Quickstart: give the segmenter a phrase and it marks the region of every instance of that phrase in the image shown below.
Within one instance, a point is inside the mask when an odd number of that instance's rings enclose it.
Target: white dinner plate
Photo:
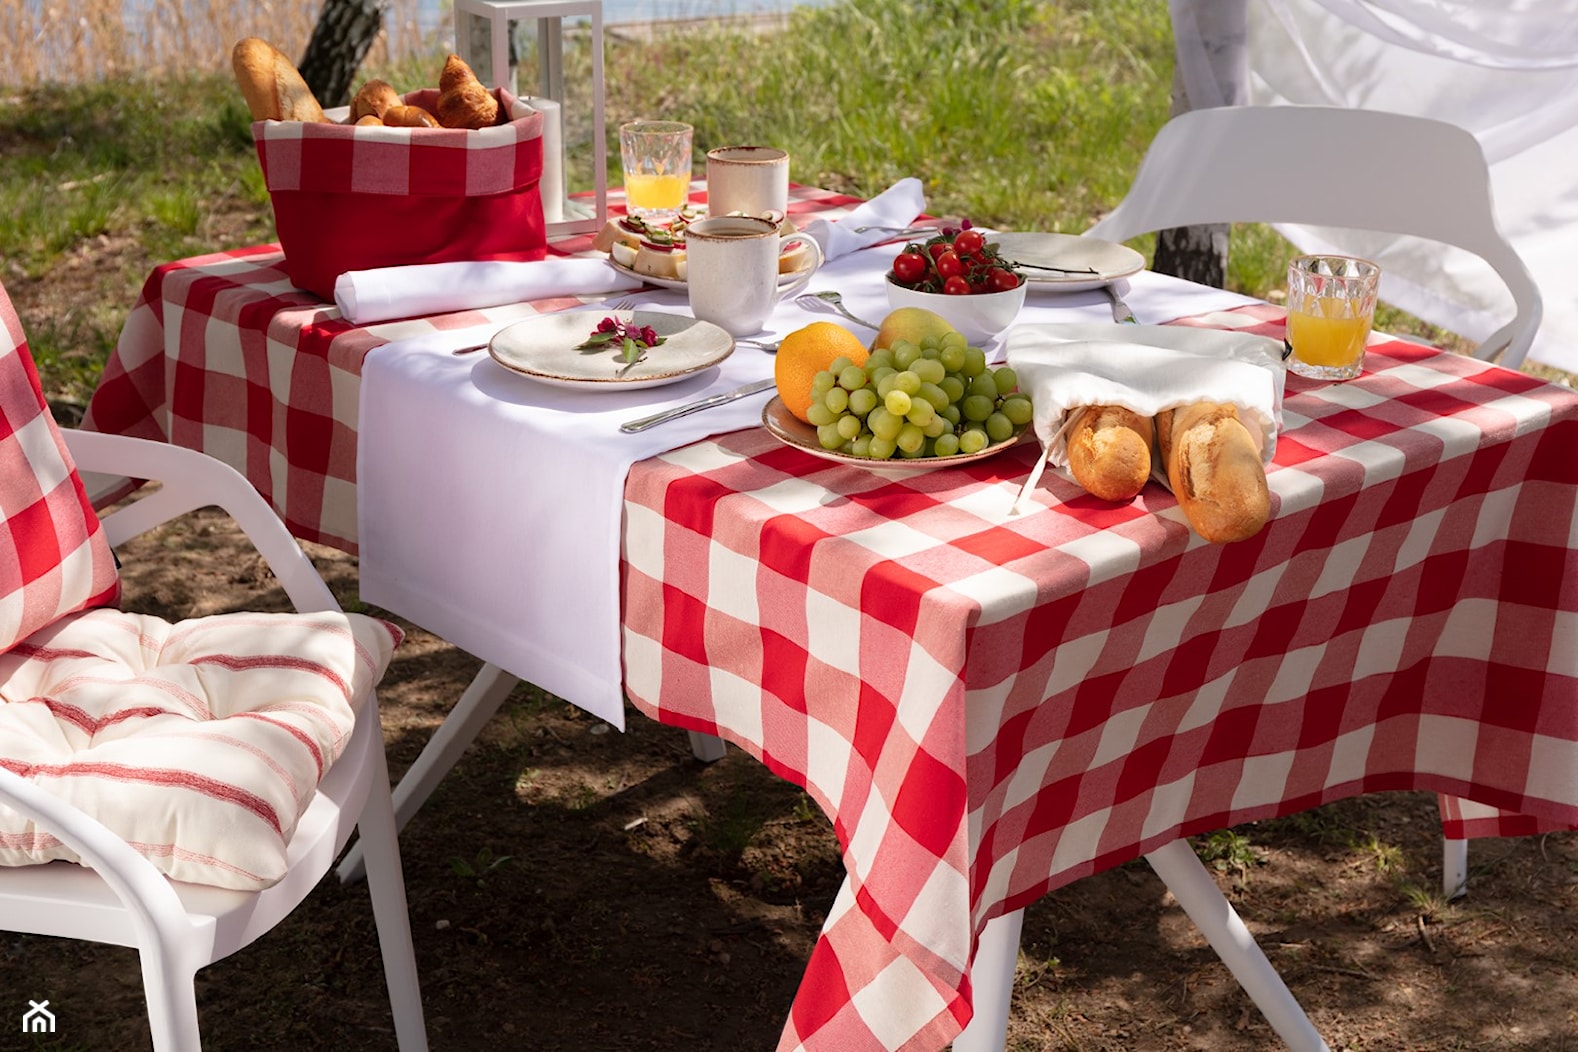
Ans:
[[[673,290],[686,291],[688,287],[687,282],[682,279],[659,277],[639,272],[618,262],[610,257],[608,262],[616,271],[652,285]],[[805,272],[803,268],[779,274],[778,283],[781,287],[799,278]]]
[[[721,362],[734,351],[734,339],[721,327],[696,319],[659,312],[589,310],[549,314],[523,319],[500,330],[488,345],[489,354],[503,367],[545,384],[582,389],[605,390],[630,390],[673,383]],[[665,341],[646,350],[644,358],[626,369],[622,353],[612,347],[588,353],[579,349],[605,316],[652,327]]]
[[[823,448],[818,440],[816,428],[796,418],[775,394],[764,406],[761,420],[768,432],[781,441],[822,459],[863,468],[906,472],[958,465],[984,459],[1018,444],[1026,435],[1033,434],[1033,429],[1028,427],[1018,435],[970,454],[957,454],[945,457],[901,458],[882,459],[856,456]]]
[[[1014,263],[1094,271],[1090,274],[1039,270],[1027,266],[1020,270],[1032,287],[1039,290],[1072,292],[1098,288],[1144,270],[1145,262],[1142,254],[1124,245],[1095,238],[1057,233],[1006,232],[988,235],[988,241],[996,244],[1001,255]]]

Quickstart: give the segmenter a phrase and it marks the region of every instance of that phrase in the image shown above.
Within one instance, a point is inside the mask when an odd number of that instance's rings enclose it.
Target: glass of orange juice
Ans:
[[[686,202],[690,186],[693,126],[676,121],[636,120],[621,125],[620,140],[627,210],[630,214],[650,219],[667,219],[677,214]]]
[[[1291,260],[1288,270],[1287,321],[1285,341],[1288,369],[1304,378],[1345,381],[1359,375],[1362,370],[1365,346],[1372,326],[1381,269],[1375,263],[1355,257],[1335,255],[1306,255]]]

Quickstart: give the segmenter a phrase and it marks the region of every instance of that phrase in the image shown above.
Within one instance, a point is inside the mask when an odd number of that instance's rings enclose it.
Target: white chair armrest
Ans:
[[[197,451],[150,440],[78,430],[64,430],[65,442],[80,470],[158,481],[162,488],[102,518],[108,540],[113,547],[171,519],[205,506],[218,506],[229,514],[268,564],[298,611],[340,610],[338,603],[305,553],[274,512],[241,474],[221,461]]]
[[[147,936],[143,945],[155,945],[153,931],[175,932],[192,925],[169,880],[133,848],[93,817],[0,765],[0,800],[55,836],[81,856],[84,865],[94,870],[133,914],[139,929]]]

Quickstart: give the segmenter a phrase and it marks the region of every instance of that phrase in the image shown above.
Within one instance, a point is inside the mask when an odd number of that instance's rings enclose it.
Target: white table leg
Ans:
[[[1467,858],[1468,844],[1467,839],[1455,839],[1445,838],[1443,842],[1443,893],[1448,901],[1466,895],[1466,887],[1468,864]]]
[[[1276,1032],[1293,1052],[1326,1052],[1330,1050],[1185,839],[1179,839],[1149,854],[1145,857]]]
[[[519,680],[496,665],[485,663],[394,790],[393,799],[397,831],[404,828],[502,705]],[[711,763],[723,757],[726,745],[721,738],[689,731],[692,754],[700,761]],[[365,873],[360,842],[351,847],[336,870],[343,884],[361,880]]]
[[[1006,1033],[1024,916],[1023,909],[991,919],[982,931],[971,970],[974,1013],[970,1023],[951,1045],[953,1052],[1003,1052],[1006,1044]]]
[[[483,666],[393,791],[396,830],[403,829],[497,711],[520,680],[490,663]],[[358,840],[336,869],[343,884],[353,882],[365,876],[362,849]]]
[[[726,751],[726,744],[723,739],[691,730],[688,735],[693,756],[699,761],[705,763],[711,763],[722,759]]]

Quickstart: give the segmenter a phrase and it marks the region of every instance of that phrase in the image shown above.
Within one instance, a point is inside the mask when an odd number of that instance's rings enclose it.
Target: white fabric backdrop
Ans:
[[[1247,37],[1215,41],[1208,56],[1204,42],[1215,30],[1205,19],[1222,17],[1222,0],[1171,0],[1182,76],[1195,106],[1241,101],[1253,104],[1324,104],[1404,112],[1450,121],[1476,134],[1490,162],[1498,222],[1539,282],[1546,315],[1529,357],[1571,371],[1578,371],[1578,296],[1570,276],[1578,250],[1578,0],[1248,0]],[[1288,227],[1282,232],[1306,251],[1336,248],[1374,258],[1382,265],[1384,298],[1421,318],[1478,341],[1513,316],[1512,299],[1490,268],[1465,252],[1418,240]]]

